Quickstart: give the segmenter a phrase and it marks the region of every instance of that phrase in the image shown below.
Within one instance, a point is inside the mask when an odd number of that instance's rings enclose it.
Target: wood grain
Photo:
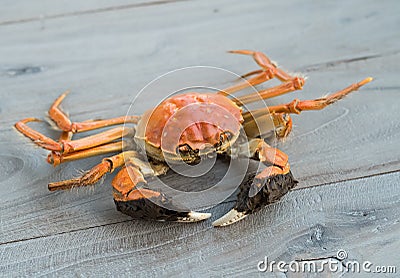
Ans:
[[[20,1],[17,3],[6,3],[0,12],[0,25],[7,25],[31,22],[39,22],[44,28],[46,20],[57,18],[79,16],[89,14],[93,14],[118,11],[118,10],[131,9],[165,4],[182,1],[184,0],[157,0],[159,1],[121,0],[115,1],[111,4],[107,1],[88,1],[80,2],[60,1],[56,2],[47,0],[43,0],[35,3],[31,3],[28,1]]]
[[[120,1],[116,2],[68,1],[68,5],[57,5],[48,0],[38,5],[25,1],[7,3],[0,13],[0,85],[0,237],[1,275],[76,275],[139,274],[143,276],[181,275],[189,270],[194,276],[200,271],[206,276],[255,274],[256,263],[266,255],[287,260],[294,258],[323,258],[343,247],[358,259],[376,259],[378,263],[395,264],[395,258],[387,258],[379,246],[383,245],[388,252],[399,247],[398,230],[399,139],[398,66],[400,59],[399,22],[396,1],[386,1],[381,4],[371,1],[343,1],[335,3],[251,1],[169,1],[144,7],[141,1]],[[289,154],[293,173],[300,182],[299,187],[280,203],[228,229],[213,230],[208,222],[191,226],[133,221],[115,211],[109,184],[113,175],[94,188],[53,193],[47,191],[47,183],[71,177],[81,170],[90,168],[98,159],[75,162],[55,168],[45,163],[47,152],[38,148],[14,130],[13,124],[20,119],[30,116],[42,118],[55,97],[69,88],[72,92],[62,105],[75,120],[112,117],[126,114],[132,100],[148,82],[169,71],[193,65],[206,65],[223,68],[240,74],[257,68],[250,58],[226,54],[225,50],[242,48],[261,50],[286,69],[305,73],[308,78],[305,90],[271,100],[272,104],[290,101],[295,98],[310,99],[344,87],[367,76],[373,76],[375,81],[337,104],[322,111],[305,113],[294,117],[295,128],[290,138],[278,146]],[[157,103],[167,92],[154,90],[138,99],[135,113],[140,114]],[[209,86],[224,86],[234,79],[205,72],[191,79],[206,81]],[[224,172],[224,164],[220,163],[207,177],[207,182],[220,179]],[[231,198],[211,210],[217,217],[234,205]],[[51,136],[57,137],[59,133],[43,123],[31,125]],[[188,186],[188,180],[174,175],[164,178],[183,187]],[[203,186],[204,180],[190,180],[191,187]]]
[[[399,173],[386,175],[295,191],[287,195],[283,201],[266,209],[231,227],[217,229],[210,227],[210,221],[192,225],[169,224],[138,221],[125,221],[121,223],[102,226],[12,243],[0,245],[1,263],[0,268],[3,272],[13,270],[24,276],[34,273],[39,276],[46,275],[102,275],[143,276],[150,275],[179,276],[189,270],[194,275],[216,275],[221,274],[239,276],[257,273],[257,263],[266,256],[272,260],[314,259],[335,256],[338,249],[345,249],[349,255],[349,259],[361,261],[369,260],[378,265],[395,265],[399,259],[399,254],[395,250],[399,247],[398,234],[400,230],[398,209],[400,193],[398,186],[400,179]],[[220,209],[227,209],[231,204],[227,203],[212,211],[218,213]],[[392,255],[385,257],[384,253],[393,251]]]

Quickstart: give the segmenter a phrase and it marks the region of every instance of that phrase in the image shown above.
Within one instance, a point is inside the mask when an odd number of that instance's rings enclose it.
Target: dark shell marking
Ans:
[[[120,201],[114,200],[117,210],[125,214],[130,216],[135,219],[148,219],[162,221],[176,221],[180,220],[189,216],[189,211],[178,211],[182,209],[171,210],[160,206],[155,203],[160,202],[168,202],[161,196],[156,198],[154,197],[148,199],[144,198],[136,200],[128,201]],[[170,204],[167,206],[172,209],[175,208]]]

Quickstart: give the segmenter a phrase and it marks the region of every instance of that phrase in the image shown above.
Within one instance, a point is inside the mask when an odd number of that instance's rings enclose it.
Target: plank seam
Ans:
[[[350,181],[361,180],[369,178],[374,177],[391,174],[398,172],[400,172],[400,169],[395,169],[397,170],[393,170],[382,172],[376,173],[367,175],[344,179],[343,180],[331,181],[325,183],[317,184],[299,188],[297,189],[295,188],[291,190],[295,191],[293,190],[300,190],[308,188],[311,188],[319,186],[324,186],[338,183],[342,183]]]
[[[173,3],[187,1],[189,0],[158,0],[160,1],[145,2],[134,4],[130,4],[117,6],[107,7],[95,9],[78,11],[65,13],[56,14],[44,16],[42,15],[35,17],[0,22],[0,26],[16,24],[38,21],[46,19],[54,19],[68,17],[84,15],[88,14],[92,14],[110,12],[121,10],[137,8],[160,5]]]
[[[38,239],[50,237],[76,232],[94,229],[97,228],[104,227],[112,225],[134,221],[134,219],[130,220],[127,220],[110,223],[105,224],[101,225],[92,226],[84,228],[71,230],[57,233],[40,236],[26,238],[14,240],[6,242],[1,242],[0,245],[1,246],[9,244],[24,242],[26,241]],[[361,180],[372,177],[381,176],[392,174],[398,172],[400,172],[400,169],[399,169],[391,171],[360,177],[352,178],[344,180],[332,182],[325,183],[318,185],[296,189],[294,190],[302,190],[316,186],[324,186],[333,184],[338,183],[343,183],[348,181]],[[236,202],[234,201],[236,200],[227,200],[229,201],[224,201],[219,204],[219,205]]]
[[[367,55],[362,56],[358,57],[354,57],[345,59],[341,59],[332,61],[324,62],[313,64],[299,68],[298,71],[303,72],[311,72],[318,71],[322,69],[333,68],[338,66],[342,64],[346,64],[374,59],[390,56],[397,55],[400,51],[400,50],[392,50],[394,51],[390,51],[383,53]]]

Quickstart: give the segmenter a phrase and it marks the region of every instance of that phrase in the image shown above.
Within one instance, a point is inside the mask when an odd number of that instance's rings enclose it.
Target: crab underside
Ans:
[[[265,140],[265,135],[272,130],[279,139],[287,137],[292,127],[292,121],[289,114],[298,114],[305,110],[319,110],[333,103],[372,80],[367,78],[344,89],[322,98],[302,101],[296,99],[289,103],[244,112],[245,105],[259,100],[271,98],[303,88],[305,81],[302,77],[292,76],[276,66],[263,53],[244,50],[232,51],[232,53],[251,55],[261,69],[245,74],[242,82],[213,94],[195,93],[188,93],[168,98],[158,106],[141,116],[125,116],[111,119],[80,122],[72,122],[59,107],[66,93],[57,98],[49,110],[49,116],[62,131],[60,139],[53,140],[27,126],[27,122],[40,121],[35,118],[29,118],[19,121],[15,126],[19,131],[40,146],[50,151],[47,161],[55,166],[61,163],[109,153],[118,153],[108,157],[78,178],[48,184],[51,191],[96,184],[106,174],[120,169],[112,182],[114,200],[118,210],[137,219],[150,219],[162,221],[195,222],[209,218],[212,214],[192,211],[179,205],[174,198],[150,187],[151,180],[167,172],[168,166],[166,162],[192,164],[212,154],[229,155],[232,159],[243,157],[260,161],[265,167],[241,183],[234,208],[212,224],[216,226],[225,226],[236,222],[267,205],[277,201],[295,186],[297,182],[290,171],[287,155],[281,151],[268,145]],[[231,94],[248,87],[258,85],[272,78],[276,78],[283,82],[279,85],[236,98]],[[128,126],[119,126],[88,137],[72,140],[73,134],[123,124]],[[260,127],[267,117],[272,124],[267,130]],[[238,135],[241,128],[245,131],[245,140]],[[127,137],[135,140],[124,140]]]

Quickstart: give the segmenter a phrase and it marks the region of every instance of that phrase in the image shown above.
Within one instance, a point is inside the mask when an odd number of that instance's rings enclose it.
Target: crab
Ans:
[[[238,221],[268,205],[277,201],[297,184],[290,170],[288,155],[266,143],[265,134],[272,131],[278,139],[286,139],[292,128],[292,119],[290,114],[297,114],[306,110],[320,110],[349,94],[372,80],[370,77],[341,90],[322,98],[302,101],[296,99],[289,103],[247,111],[244,109],[246,104],[279,96],[302,88],[305,82],[303,77],[291,75],[280,68],[261,52],[245,50],[235,50],[230,53],[251,55],[260,68],[242,76],[245,80],[215,93],[185,93],[168,98],[141,116],[124,116],[111,119],[74,122],[58,107],[68,93],[62,93],[51,106],[48,113],[51,119],[62,132],[58,140],[51,139],[29,127],[26,123],[40,120],[33,118],[26,118],[15,124],[16,129],[39,146],[50,151],[46,161],[55,166],[70,161],[100,155],[114,153],[114,155],[104,158],[101,162],[79,177],[52,183],[47,186],[50,191],[93,185],[99,181],[108,173],[120,168],[112,181],[113,197],[118,210],[136,219],[149,219],[162,221],[195,222],[207,219],[212,214],[183,209],[175,205],[172,197],[147,186],[154,177],[166,174],[169,163],[182,163],[193,164],[212,154],[226,155],[235,158],[245,157],[259,161],[266,166],[240,186],[236,203],[230,211],[220,218],[213,222],[213,226],[226,226]],[[248,87],[258,85],[275,77],[281,81],[280,85],[238,97],[232,94]],[[132,128],[120,126],[89,136],[73,140],[72,134],[123,124],[132,124]],[[264,122],[266,116],[272,121],[273,127],[268,130],[262,130],[257,122]],[[136,148],[129,144],[123,148],[123,138],[133,138],[133,143],[144,148]],[[245,132],[245,144],[240,135],[241,126]],[[146,157],[150,163],[143,163]]]

